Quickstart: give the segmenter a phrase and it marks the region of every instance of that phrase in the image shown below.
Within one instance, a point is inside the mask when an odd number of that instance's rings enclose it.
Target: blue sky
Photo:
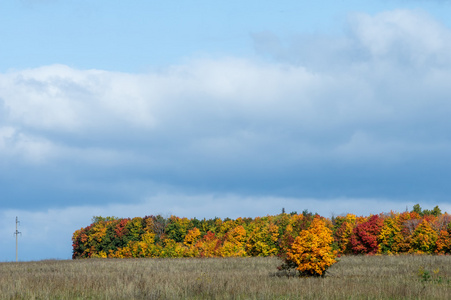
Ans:
[[[94,215],[128,217],[160,214],[202,218],[254,216],[307,209],[328,217],[349,212],[365,215],[393,210],[402,211],[418,202],[427,209],[437,205],[450,212],[451,144],[451,26],[449,1],[347,1],[216,1],[97,1],[24,0],[1,2],[0,7],[0,214],[2,242],[0,262],[15,259],[13,231],[15,215],[21,220],[20,259],[27,260],[53,258],[68,259],[71,255],[71,236],[76,229],[87,226]]]

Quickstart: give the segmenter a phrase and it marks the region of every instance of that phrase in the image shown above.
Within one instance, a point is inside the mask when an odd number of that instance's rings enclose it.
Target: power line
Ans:
[[[21,223],[18,221],[18,217],[16,215],[16,232],[15,230],[14,234],[16,237],[16,263],[18,260],[18,235],[22,233],[18,231],[18,225]]]

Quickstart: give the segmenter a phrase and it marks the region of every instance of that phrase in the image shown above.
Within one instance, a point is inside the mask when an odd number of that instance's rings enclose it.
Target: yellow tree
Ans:
[[[333,240],[332,231],[326,225],[324,221],[321,217],[315,217],[308,229],[301,231],[299,235],[288,250],[286,256],[286,264],[289,266],[295,266],[301,275],[312,276],[322,276],[328,267],[335,263],[336,253],[331,247]]]
[[[246,232],[243,226],[239,225],[228,232],[224,237],[224,241],[222,246],[219,250],[219,255],[224,257],[239,256],[246,256],[245,245],[244,243],[246,238]]]
[[[402,243],[404,242],[404,238],[402,234],[402,228],[399,222],[399,214],[392,213],[391,216],[385,218],[383,225],[378,236],[379,246],[378,252],[381,253],[391,254],[400,252],[401,247]]]
[[[433,229],[430,223],[426,219],[422,219],[424,220],[418,225],[414,231],[411,236],[410,242],[411,248],[410,252],[423,253],[432,253],[435,249],[438,236],[437,232]]]
[[[193,257],[198,256],[199,252],[199,250],[196,246],[197,241],[200,239],[201,234],[200,230],[196,227],[188,231],[187,235],[185,236],[184,243],[187,248],[185,254],[185,255],[189,257]]]
[[[257,217],[252,224],[253,228],[248,231],[248,239],[246,245],[246,253],[251,256],[267,256],[274,255],[278,253],[278,247],[277,242],[279,238],[279,230],[278,226],[274,224],[269,216],[261,218]]]

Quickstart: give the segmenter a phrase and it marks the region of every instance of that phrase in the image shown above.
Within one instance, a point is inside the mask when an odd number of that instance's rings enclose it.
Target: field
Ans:
[[[1,299],[449,299],[451,294],[451,256],[352,256],[342,257],[339,262],[331,267],[327,276],[323,278],[299,278],[280,273],[276,267],[282,262],[275,257],[188,259],[113,259],[55,260],[16,263],[12,262],[0,263],[0,291]]]

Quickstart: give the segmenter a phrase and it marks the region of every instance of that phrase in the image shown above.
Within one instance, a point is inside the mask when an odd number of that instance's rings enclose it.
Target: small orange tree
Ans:
[[[337,252],[333,250],[331,246],[333,242],[332,230],[327,227],[324,221],[321,217],[317,216],[313,220],[309,228],[300,232],[289,249],[287,251],[284,263],[281,268],[283,269],[287,269],[295,267],[299,272],[301,276],[324,276],[326,269],[336,262],[335,258]]]

